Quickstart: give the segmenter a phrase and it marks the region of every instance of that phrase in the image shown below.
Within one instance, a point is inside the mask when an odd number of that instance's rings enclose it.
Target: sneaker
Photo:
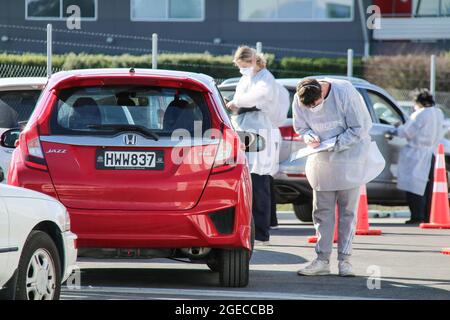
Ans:
[[[279,225],[273,225],[275,226],[270,226],[270,229],[273,230],[278,230],[279,229]]]
[[[330,265],[328,261],[320,260],[316,259],[304,268],[299,270],[297,273],[298,273],[298,275],[310,276],[329,275],[330,273]]]
[[[270,244],[270,242],[269,241],[265,241],[255,240],[255,241],[254,245],[257,246],[269,246]]]
[[[347,261],[339,261],[339,276],[344,277],[354,277],[355,275],[354,271],[353,273],[353,268],[351,263]]]

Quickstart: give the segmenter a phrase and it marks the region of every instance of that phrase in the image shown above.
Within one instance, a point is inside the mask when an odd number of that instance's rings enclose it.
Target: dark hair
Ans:
[[[435,105],[435,102],[433,96],[429,91],[428,89],[423,88],[421,89],[416,89],[413,93],[413,99],[415,103],[419,104],[424,107],[431,107]]]
[[[315,79],[305,79],[300,82],[297,87],[297,94],[299,98],[301,103],[307,107],[309,107],[313,105],[315,101],[316,101],[321,98],[322,94],[322,89],[320,83]]]

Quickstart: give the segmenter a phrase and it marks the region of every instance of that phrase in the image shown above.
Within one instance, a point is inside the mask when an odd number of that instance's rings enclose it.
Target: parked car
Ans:
[[[367,185],[368,199],[370,204],[376,204],[388,206],[406,205],[405,193],[396,188],[396,176],[399,151],[406,144],[406,140],[389,134],[395,129],[394,125],[398,122],[405,122],[408,116],[398,105],[392,96],[385,90],[362,79],[351,77],[351,78],[335,76],[321,76],[317,79],[333,78],[346,79],[352,82],[364,99],[373,121],[373,126],[371,130],[372,139],[376,141],[386,161],[386,166],[383,172],[373,181]],[[306,158],[290,161],[289,157],[294,152],[305,146],[301,138],[294,130],[292,124],[292,110],[289,110],[288,119],[280,130],[283,139],[280,154],[280,169],[275,178],[275,190],[277,203],[292,203],[297,217],[301,220],[307,222],[312,221],[312,190],[306,178],[305,170]],[[224,98],[231,100],[234,94],[238,78],[234,78],[222,83],[219,88]],[[292,99],[296,91],[296,86],[301,79],[277,79],[277,81],[286,87],[290,93]],[[450,169],[450,141],[443,140],[446,152],[446,159],[447,169]]]
[[[220,94],[212,78],[205,75],[173,71],[134,69],[98,69],[61,72],[51,77],[28,124],[20,135],[18,148],[13,153],[8,182],[10,184],[40,191],[60,200],[68,209],[72,219],[73,230],[78,236],[79,255],[87,257],[146,257],[188,258],[193,261],[206,263],[213,271],[218,271],[221,285],[229,287],[247,286],[249,279],[249,263],[254,235],[251,212],[252,204],[250,175],[238,134],[233,130]],[[184,132],[183,136],[172,138],[178,129]],[[213,137],[214,130],[221,134],[221,138]],[[203,157],[213,161],[202,161]]]
[[[23,77],[25,78],[6,78],[0,79],[0,135],[8,129],[20,127],[22,125],[28,120],[33,111],[41,92],[47,81],[47,78]],[[12,149],[0,147],[0,182],[6,183],[6,174],[8,170],[11,157]]]
[[[0,184],[0,298],[27,300],[57,300],[60,295],[61,285],[70,275],[75,265],[77,256],[76,243],[76,237],[70,230],[70,219],[65,207],[53,198],[37,192]]]

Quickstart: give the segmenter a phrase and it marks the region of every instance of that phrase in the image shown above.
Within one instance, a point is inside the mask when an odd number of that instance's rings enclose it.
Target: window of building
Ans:
[[[67,13],[68,6],[75,5],[80,6],[81,16],[82,20],[97,20],[97,0],[25,0],[26,15],[26,19],[31,20],[60,20],[64,19],[73,13]]]
[[[268,0],[264,1],[256,0],[239,0],[239,17],[240,21],[272,21],[276,22],[305,21],[338,21],[340,20],[349,21],[353,20],[354,4],[354,0]]]
[[[131,20],[134,21],[204,21],[205,0],[131,0]]]

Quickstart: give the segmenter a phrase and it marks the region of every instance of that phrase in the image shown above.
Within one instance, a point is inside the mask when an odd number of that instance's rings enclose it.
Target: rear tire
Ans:
[[[214,272],[220,272],[219,267],[219,261],[222,253],[221,251],[223,250],[221,250],[216,253],[218,254],[214,254],[213,257],[208,260],[207,260],[206,264],[211,271]],[[251,248],[251,252],[249,252],[249,259],[247,260],[250,260],[254,249],[255,237],[255,227],[253,217],[251,220],[251,231],[250,238]]]
[[[312,202],[306,202],[308,203],[300,204],[295,204],[293,205],[295,214],[298,219],[304,222],[313,222],[312,213],[313,209],[312,208]]]
[[[18,276],[16,290],[16,299],[19,300],[58,300],[60,296],[61,284],[61,267],[59,254],[55,244],[51,238],[45,233],[41,231],[33,231],[29,236],[24,246],[19,263],[18,270]]]
[[[222,287],[244,287],[248,285],[249,281],[249,267],[250,253],[247,249],[241,248],[235,249],[222,249],[219,254],[219,275],[220,283]]]

